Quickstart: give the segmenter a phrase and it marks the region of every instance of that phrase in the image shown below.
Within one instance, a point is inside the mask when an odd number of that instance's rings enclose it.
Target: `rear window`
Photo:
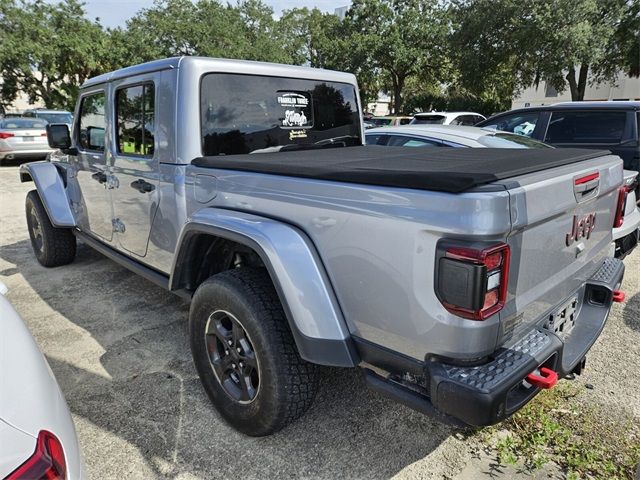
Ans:
[[[418,115],[413,118],[412,124],[443,124],[446,118],[444,115]]]
[[[5,129],[46,129],[46,123],[40,120],[27,118],[11,118],[0,121],[0,128]]]
[[[204,156],[229,155],[275,151],[284,146],[310,147],[327,145],[348,146],[361,145],[361,125],[354,86],[348,84],[310,80],[235,74],[212,73],[204,76],[201,85],[201,125]]]
[[[58,112],[60,113],[50,112],[45,113],[41,112],[36,113],[37,118],[45,119],[48,123],[55,124],[63,123],[70,124],[73,122],[73,118],[71,114],[67,112]]]
[[[544,141],[551,143],[570,144],[615,144],[621,142],[625,129],[627,116],[625,111],[571,111],[567,112],[553,112]]]
[[[388,126],[392,125],[392,119],[390,118],[375,118],[375,117],[368,120],[366,121],[377,127],[386,126]]]

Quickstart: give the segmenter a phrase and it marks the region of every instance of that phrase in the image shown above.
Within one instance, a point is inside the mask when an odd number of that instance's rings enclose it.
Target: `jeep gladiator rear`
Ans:
[[[408,150],[364,146],[356,79],[349,74],[289,66],[188,57],[134,66],[89,80],[81,90],[72,137],[64,125],[49,126],[50,143],[65,154],[54,161],[27,164],[21,171],[22,180],[34,180],[38,189],[27,197],[27,220],[36,258],[46,267],[72,262],[77,238],[164,288],[191,299],[190,338],[194,360],[205,390],[223,417],[240,431],[254,436],[273,433],[303,414],[310,405],[317,387],[317,365],[361,367],[371,387],[420,411],[453,423],[484,425],[501,421],[565,375],[582,371],[587,353],[603,328],[613,301],[620,301],[624,264],[607,256],[621,192],[623,162],[608,153],[569,149],[514,150],[425,148]]]

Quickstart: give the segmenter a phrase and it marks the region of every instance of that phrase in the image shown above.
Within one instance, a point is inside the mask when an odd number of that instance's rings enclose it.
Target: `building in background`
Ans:
[[[617,80],[611,83],[604,83],[592,85],[587,85],[584,97],[584,101],[601,101],[640,100],[640,78],[631,78],[623,74],[619,74]],[[560,102],[571,101],[571,95],[568,88],[562,93],[557,92],[555,88],[543,81],[541,81],[537,88],[533,86],[522,91],[519,96],[513,99],[511,109],[533,106],[547,105]]]
[[[335,8],[334,13],[340,20],[344,20],[345,17],[347,12],[350,7],[349,5],[341,7]]]

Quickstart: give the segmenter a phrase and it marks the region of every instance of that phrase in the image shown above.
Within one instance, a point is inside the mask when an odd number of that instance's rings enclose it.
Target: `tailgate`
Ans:
[[[501,321],[503,328],[502,341],[514,336],[559,307],[559,304],[578,292],[580,288],[599,266],[609,251],[619,189],[623,179],[622,161],[617,156],[607,155],[598,158],[515,178],[510,182],[501,182],[510,192],[512,230],[508,240],[511,250],[509,289],[506,306],[501,313]]]

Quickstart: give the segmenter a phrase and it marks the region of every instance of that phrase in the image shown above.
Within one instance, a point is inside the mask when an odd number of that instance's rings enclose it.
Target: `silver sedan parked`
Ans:
[[[366,144],[371,145],[376,145],[410,147],[457,147],[486,148],[551,148],[548,144],[519,135],[482,128],[466,126],[434,125],[412,125],[397,127],[383,127],[366,130]]]
[[[53,151],[49,146],[47,141],[46,126],[46,121],[36,118],[6,117],[0,120],[0,166],[5,160],[21,159],[30,160],[45,159],[49,153]]]

